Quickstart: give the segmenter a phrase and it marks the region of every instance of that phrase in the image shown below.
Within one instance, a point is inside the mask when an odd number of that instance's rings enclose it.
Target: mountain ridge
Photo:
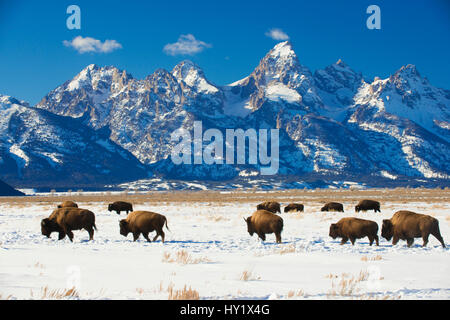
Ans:
[[[286,41],[277,44],[263,57],[250,75],[229,85],[219,86],[208,80],[202,69],[190,60],[180,61],[172,70],[158,69],[143,79],[136,79],[130,74],[113,66],[101,67],[90,64],[73,78],[48,93],[34,108],[70,118],[77,119],[94,132],[105,129],[109,134],[107,139],[129,153],[156,176],[169,177],[184,176],[188,179],[213,180],[232,179],[249,170],[258,171],[258,165],[215,166],[175,167],[170,162],[170,154],[175,144],[170,138],[170,134],[180,127],[192,132],[194,121],[202,121],[204,130],[212,127],[222,131],[228,128],[276,128],[280,130],[280,175],[309,175],[370,176],[394,180],[403,176],[428,179],[448,179],[450,175],[450,91],[434,87],[422,76],[414,65],[407,64],[385,79],[375,78],[371,83],[340,59],[331,65],[313,72],[301,64],[290,42]]]

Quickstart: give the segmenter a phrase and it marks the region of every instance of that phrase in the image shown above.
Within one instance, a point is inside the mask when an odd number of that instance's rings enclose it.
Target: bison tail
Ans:
[[[167,229],[167,230],[171,231],[168,226],[167,223],[167,219],[165,219],[165,225]]]
[[[94,222],[93,227],[96,231],[98,230]]]

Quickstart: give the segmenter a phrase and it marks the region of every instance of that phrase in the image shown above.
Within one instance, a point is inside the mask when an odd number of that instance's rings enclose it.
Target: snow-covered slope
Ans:
[[[83,125],[79,120],[68,117],[58,116],[45,110],[29,107],[26,103],[7,96],[0,96],[0,173],[5,180],[19,186],[44,186],[48,187],[101,185],[102,183],[128,181],[146,174],[143,166],[128,152],[109,140],[107,132],[94,130]]]

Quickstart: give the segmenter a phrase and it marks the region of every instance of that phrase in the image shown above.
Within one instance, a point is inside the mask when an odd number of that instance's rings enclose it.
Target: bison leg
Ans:
[[[66,234],[63,232],[59,232],[58,240],[61,240],[65,238]]]
[[[94,240],[93,235],[94,237],[94,230],[92,226],[89,228],[85,230],[89,233],[89,240]]]
[[[428,233],[425,233],[422,235],[423,243],[422,247],[425,247],[427,244],[429,240],[428,241],[429,235]]]
[[[395,235],[393,237],[392,245],[396,245],[398,243],[399,239],[399,237]]]
[[[139,237],[140,233],[139,232],[135,232],[134,234],[133,232],[133,241],[136,241]]]
[[[73,232],[69,230],[69,231],[66,232],[68,237],[69,237],[70,241],[73,242],[73,238],[74,236]]]
[[[281,234],[279,233],[275,233],[276,239],[276,243],[282,243],[281,236]]]
[[[406,239],[407,241],[407,246],[410,247],[411,247],[414,242],[414,238],[408,238]],[[424,247],[426,244],[424,239],[424,241]],[[427,241],[428,243],[428,240]]]
[[[445,248],[446,247],[443,239],[439,231],[436,231],[431,234],[441,243],[443,248]]]
[[[265,234],[261,233],[262,234],[258,233],[259,238],[264,241],[266,240],[266,238]]]
[[[164,243],[165,235],[165,233],[161,230],[159,231],[157,231],[157,233],[153,240],[154,241],[156,240],[158,236],[161,236],[162,242],[163,243]]]
[[[374,239],[374,237],[372,236],[368,236],[370,246],[372,246]]]
[[[353,246],[355,243],[356,238],[352,237],[350,237],[350,240],[352,244]]]
[[[376,246],[379,246],[379,239],[378,235],[375,235]]]
[[[117,210],[116,210],[116,212],[119,216],[121,211]]]
[[[347,237],[343,237],[340,244],[343,245],[348,241],[348,238]]]
[[[148,232],[146,233],[142,233],[145,239],[149,242],[151,242],[151,241],[148,236],[149,233]]]

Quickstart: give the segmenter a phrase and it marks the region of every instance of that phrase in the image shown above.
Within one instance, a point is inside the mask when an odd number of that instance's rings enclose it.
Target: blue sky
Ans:
[[[450,43],[450,0],[422,0],[400,1],[363,0],[267,1],[237,1],[233,0],[221,1],[136,1],[132,0],[122,1],[40,1],[0,0],[0,94],[6,94],[35,104],[50,91],[75,75],[88,64],[113,65],[130,73],[136,78],[143,78],[159,68],[172,69],[180,60],[189,59],[201,66],[209,80],[218,85],[227,84],[247,76],[258,65],[259,61],[278,41],[266,36],[269,29],[278,28],[288,35],[301,62],[313,71],[325,67],[341,58],[352,68],[370,78],[375,76],[386,77],[398,70],[402,65],[415,64],[422,76],[426,76],[434,86],[450,89],[450,65],[449,61]],[[63,41],[71,41],[77,36],[94,38],[102,41],[113,40],[121,46],[107,53],[98,52],[80,53],[72,47],[63,45]],[[199,42],[201,50],[193,55],[179,54],[163,49],[166,45],[176,43],[180,36],[190,34]],[[66,10],[70,4],[77,4],[81,10],[81,30],[69,30],[66,26],[67,15]],[[381,30],[369,30],[366,26],[367,15],[366,8],[372,4],[378,5],[381,10]]]

